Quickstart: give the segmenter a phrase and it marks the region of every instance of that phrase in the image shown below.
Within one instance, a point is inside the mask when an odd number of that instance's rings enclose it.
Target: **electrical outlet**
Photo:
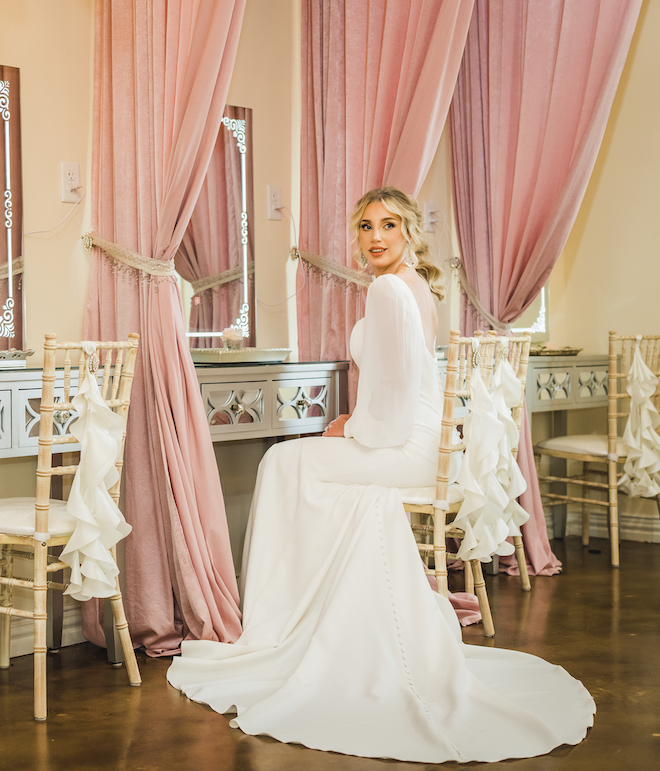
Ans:
[[[282,206],[282,200],[281,187],[274,185],[267,185],[268,201],[268,220],[282,220],[282,215],[280,209]]]
[[[61,162],[61,188],[62,202],[77,203],[81,197],[80,188],[80,172],[79,163],[73,162]]]

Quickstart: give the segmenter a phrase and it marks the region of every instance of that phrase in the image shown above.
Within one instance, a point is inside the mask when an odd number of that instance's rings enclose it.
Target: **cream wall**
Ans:
[[[417,197],[420,208],[423,213],[425,204],[435,210],[435,224],[430,224],[424,235],[428,243],[433,261],[444,271],[445,301],[437,304],[438,323],[437,344],[445,344],[448,340],[451,327],[451,316],[452,304],[458,303],[458,295],[453,297],[451,283],[451,269],[449,263],[453,253],[452,233],[453,221],[451,181],[450,131],[447,125],[441,137],[435,157],[424,183]]]
[[[90,260],[82,248],[80,237],[84,227],[86,198],[65,222],[48,233],[26,235],[34,231],[50,230],[72,210],[73,204],[61,202],[60,161],[72,161],[80,163],[81,181],[88,187],[92,98],[93,0],[60,0],[53,2],[38,0],[0,0],[0,60],[2,64],[20,68],[23,182],[27,346],[37,349],[29,364],[40,365],[44,332],[56,331],[61,338],[81,339]]]

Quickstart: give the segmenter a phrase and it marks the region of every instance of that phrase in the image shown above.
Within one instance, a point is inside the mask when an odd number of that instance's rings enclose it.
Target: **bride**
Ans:
[[[360,368],[356,408],[331,423],[324,436],[284,442],[271,447],[260,464],[245,545],[242,574],[243,634],[234,645],[200,640],[184,642],[167,675],[170,683],[196,701],[206,703],[219,713],[236,712],[230,724],[248,733],[352,755],[434,763],[446,761],[492,761],[545,754],[558,745],[579,743],[592,723],[595,704],[583,685],[561,668],[525,653],[462,644],[456,615],[448,601],[429,587],[397,487],[434,486],[441,419],[441,404],[434,351],[437,317],[431,295],[440,271],[423,259],[428,249],[421,236],[421,217],[415,201],[393,187],[369,191],[357,204],[351,220],[362,262],[371,264],[376,277],[368,290],[365,317],[353,327],[350,353]]]

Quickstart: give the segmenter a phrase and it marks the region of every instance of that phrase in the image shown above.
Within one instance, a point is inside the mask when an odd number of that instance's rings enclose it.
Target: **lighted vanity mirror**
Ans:
[[[24,346],[24,294],[22,244],[23,240],[22,217],[21,154],[19,69],[0,65],[0,141],[2,148],[0,155],[0,174],[2,181],[2,226],[0,234],[0,353],[15,349],[22,350]],[[0,356],[3,361],[6,356]]]
[[[226,105],[209,169],[189,225],[175,259],[176,268],[181,280],[181,289],[190,348],[222,348],[222,331],[231,327],[240,331],[244,347],[256,346],[255,323],[254,232],[252,130],[252,109]]]

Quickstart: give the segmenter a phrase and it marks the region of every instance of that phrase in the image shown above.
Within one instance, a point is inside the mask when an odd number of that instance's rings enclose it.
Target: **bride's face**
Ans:
[[[404,254],[407,243],[402,231],[400,216],[387,210],[381,202],[373,202],[367,206],[359,225],[358,244],[361,251],[373,268],[376,277],[385,273],[396,273],[398,268],[403,265]]]

